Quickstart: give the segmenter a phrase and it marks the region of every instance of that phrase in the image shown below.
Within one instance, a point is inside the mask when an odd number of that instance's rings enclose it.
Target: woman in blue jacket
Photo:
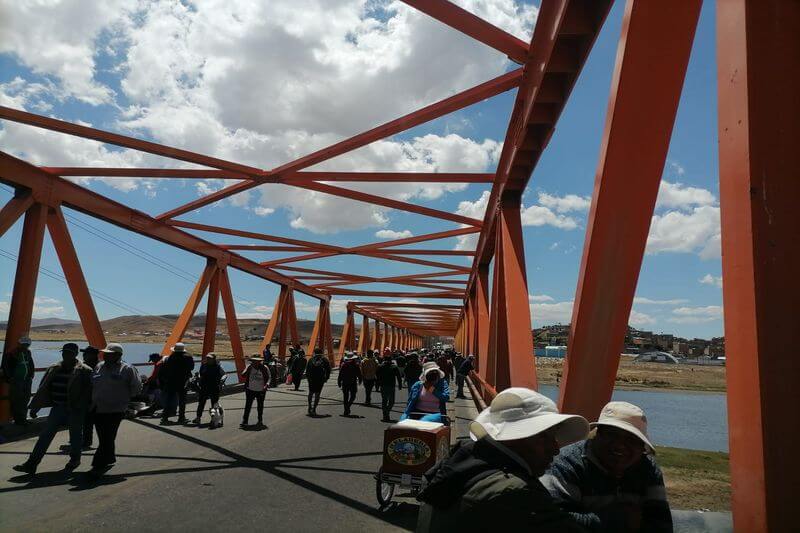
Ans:
[[[443,415],[446,415],[446,403],[449,398],[449,386],[444,373],[435,362],[426,362],[423,366],[421,377],[411,388],[407,405],[403,414],[400,418],[401,421],[410,418],[435,422],[443,422]]]

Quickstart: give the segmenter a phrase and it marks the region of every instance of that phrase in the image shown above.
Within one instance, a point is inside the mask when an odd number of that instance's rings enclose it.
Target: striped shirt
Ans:
[[[579,524],[592,531],[615,531],[624,529],[621,516],[615,510],[621,505],[634,505],[642,510],[642,531],[672,531],[672,520],[661,470],[651,455],[645,456],[636,464],[627,469],[621,478],[616,478],[608,473],[593,455],[588,441],[582,441],[563,448],[541,480],[556,502]]]

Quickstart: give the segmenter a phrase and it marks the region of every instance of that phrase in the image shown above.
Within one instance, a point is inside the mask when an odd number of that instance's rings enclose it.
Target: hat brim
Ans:
[[[632,434],[642,441],[645,446],[647,453],[654,455],[657,454],[654,447],[645,434],[644,434],[633,425],[620,420],[604,420],[601,422],[592,422],[589,427],[593,429],[599,426],[609,426],[621,429]]]
[[[109,353],[118,354],[122,355],[123,352],[114,350],[109,350],[103,349],[98,351],[101,353]]]
[[[487,436],[499,441],[506,441],[517,440],[532,437],[548,430],[554,428],[554,435],[560,447],[585,439],[589,430],[589,424],[583,417],[576,415],[549,413],[514,421],[509,421],[498,423],[492,423],[491,418],[490,406],[478,415],[470,425],[470,436],[474,441]]]

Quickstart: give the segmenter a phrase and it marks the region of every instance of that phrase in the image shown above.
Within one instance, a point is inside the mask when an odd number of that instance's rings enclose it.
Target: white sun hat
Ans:
[[[181,342],[178,342],[173,346],[172,351],[176,352],[177,353],[181,353],[185,352],[185,344]]]
[[[439,376],[440,380],[445,378],[445,374],[440,368],[436,362],[430,361],[423,364],[422,371],[420,376],[419,381],[425,381],[425,377],[429,372],[434,371],[438,371]]]
[[[493,400],[490,406],[482,411],[470,425],[470,435],[473,440],[488,436],[497,441],[506,441],[522,439],[534,436],[554,427],[554,435],[560,447],[585,439],[589,430],[589,425],[585,418],[577,415],[559,414],[554,402],[540,393],[526,388],[513,387],[501,391]]]
[[[592,429],[598,426],[610,426],[618,428],[628,432],[640,439],[644,443],[648,453],[655,454],[655,450],[647,435],[647,419],[643,410],[637,406],[627,402],[619,401],[612,401],[605,405],[600,414],[598,421],[591,424]]]

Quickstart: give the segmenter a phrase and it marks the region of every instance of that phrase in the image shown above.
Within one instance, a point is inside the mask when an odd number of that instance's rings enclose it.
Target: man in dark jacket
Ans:
[[[320,400],[320,395],[325,382],[330,378],[331,368],[329,361],[323,356],[323,352],[321,348],[315,348],[313,357],[306,367],[306,376],[308,383],[309,390],[308,397],[308,416],[317,416],[316,409]]]
[[[185,411],[186,405],[186,384],[191,377],[194,366],[194,361],[191,355],[186,352],[184,343],[176,343],[170,355],[164,361],[159,372],[161,388],[165,406],[160,423],[165,424],[169,423],[169,417],[173,415],[177,405],[178,413],[178,423],[186,423]]]
[[[443,461],[426,474],[430,482],[417,498],[425,504],[420,509],[417,532],[483,532],[501,529],[506,531],[559,532],[583,531],[554,502],[545,488],[538,480],[558,452],[559,443],[571,443],[586,437],[589,425],[583,417],[558,414],[555,403],[530,389],[510,388],[498,393],[491,406],[480,413],[470,427],[473,442],[460,446],[451,457]]]
[[[4,354],[2,360],[2,368],[4,376],[9,384],[9,394],[11,413],[15,424],[23,426],[29,424],[27,417],[27,408],[31,394],[32,382],[35,371],[35,367],[30,349],[31,340],[26,335],[19,339],[16,349]]]
[[[466,378],[473,369],[474,371],[474,355],[470,355],[461,362],[457,369],[456,379],[457,385],[457,393],[456,398],[467,398],[464,396],[463,389],[465,384]]]
[[[363,380],[358,358],[352,352],[348,352],[340,365],[337,383],[343,394],[344,416],[350,416],[351,412],[351,407],[356,397],[358,386]]]
[[[298,391],[307,365],[307,360],[305,352],[299,344],[296,344],[294,348],[295,358],[291,363],[289,367],[290,373],[292,377],[292,382],[295,391]]]
[[[225,373],[216,356],[214,353],[207,353],[205,359],[201,366],[199,372],[199,385],[198,404],[196,413],[196,417],[193,421],[194,424],[200,424],[203,412],[207,401],[210,400],[211,407],[218,403],[220,394],[221,381]]]
[[[647,435],[647,420],[641,408],[626,402],[613,401],[604,407],[597,422],[591,425],[597,429],[593,438],[564,447],[542,480],[554,499],[570,516],[575,522],[592,531],[652,532],[665,533],[674,530],[662,474],[654,458],[655,451]]]
[[[409,392],[414,384],[419,381],[422,370],[422,367],[416,354],[413,354],[408,357],[404,370],[403,370],[407,388]]]
[[[381,402],[383,417],[382,422],[392,422],[390,414],[395,402],[395,382],[398,390],[402,390],[403,386],[401,373],[398,367],[393,361],[391,357],[385,357],[376,371],[377,382],[380,386]]]
[[[32,452],[26,462],[13,468],[18,471],[34,474],[39,464],[60,427],[64,425],[68,426],[70,437],[70,459],[64,469],[68,471],[74,470],[80,463],[83,438],[83,423],[85,414],[91,402],[91,369],[77,360],[79,345],[67,342],[62,349],[62,361],[49,367],[38,389],[31,402],[31,415],[35,414],[40,408],[51,407],[45,428],[40,434]]]

